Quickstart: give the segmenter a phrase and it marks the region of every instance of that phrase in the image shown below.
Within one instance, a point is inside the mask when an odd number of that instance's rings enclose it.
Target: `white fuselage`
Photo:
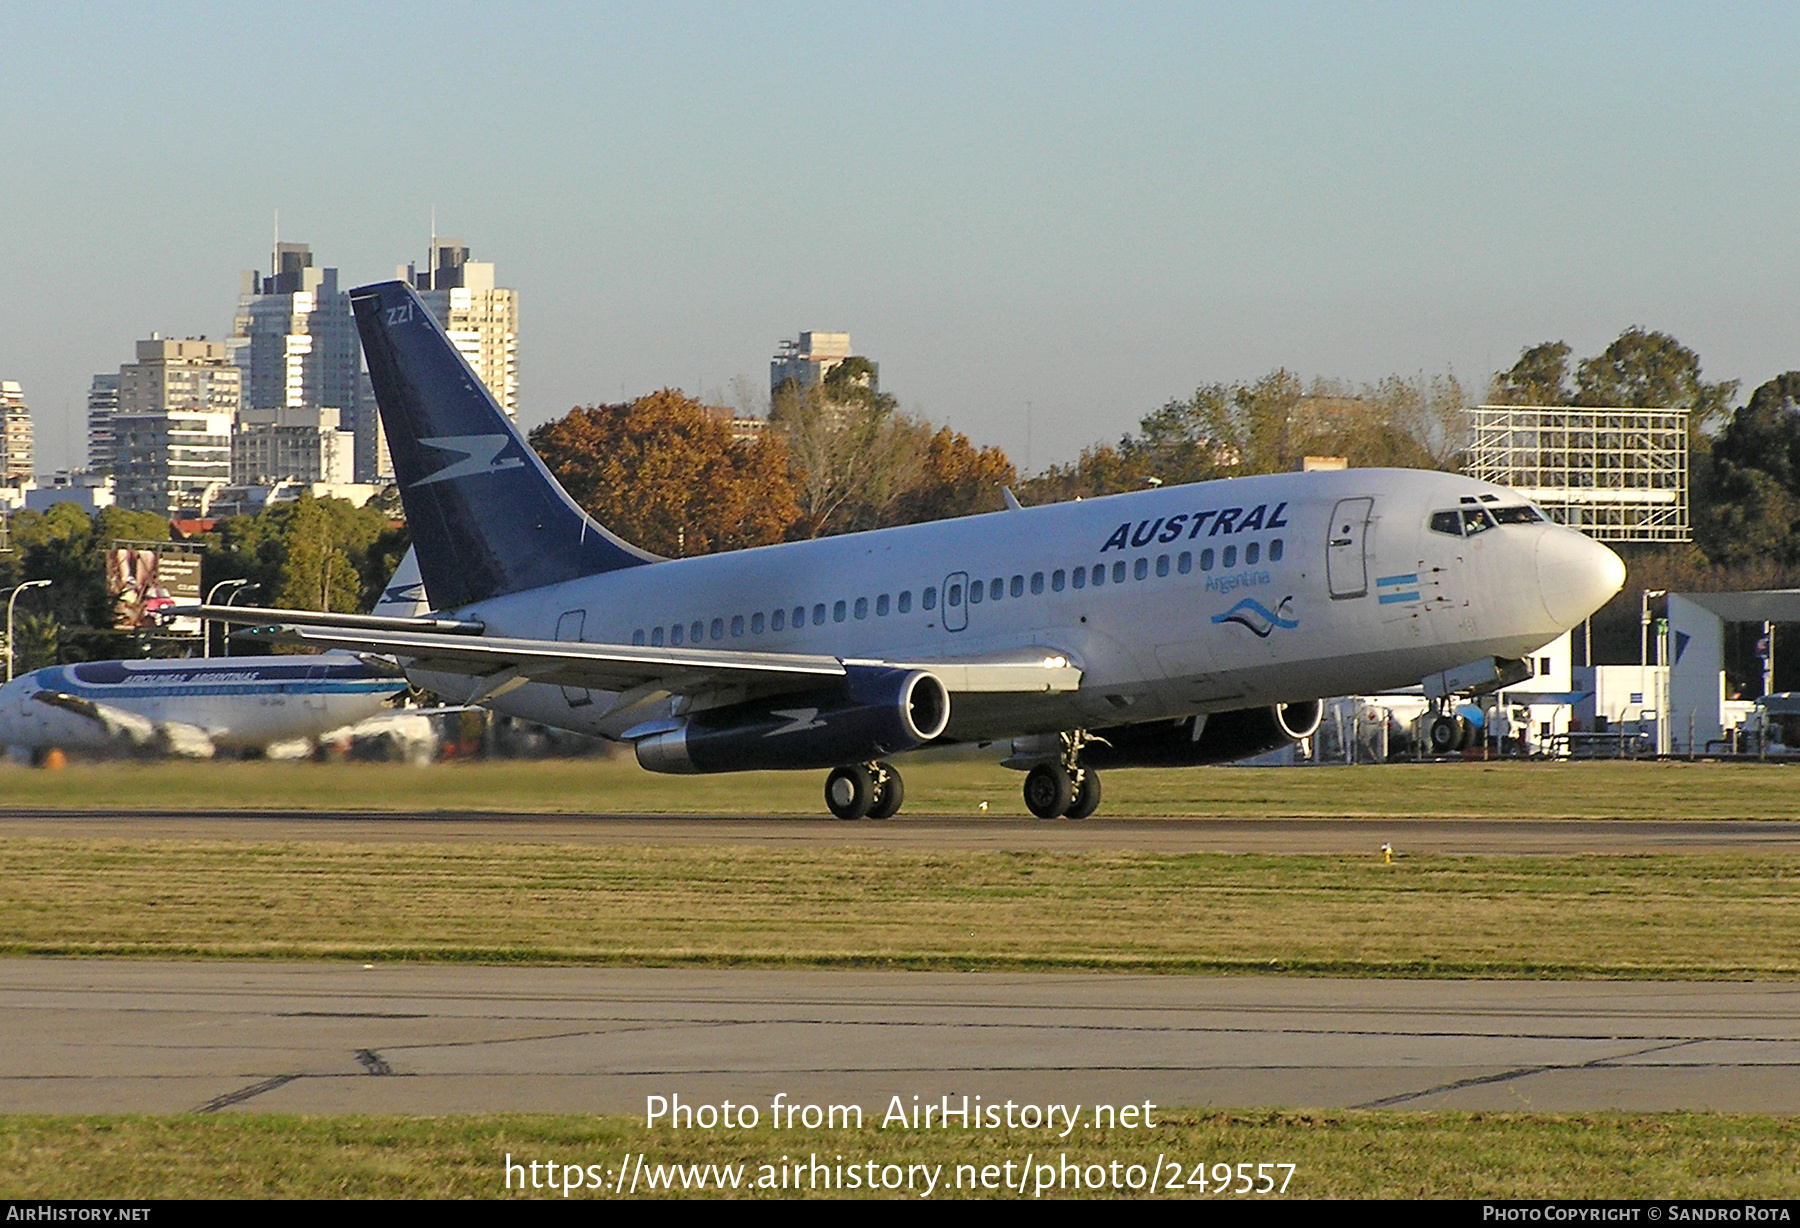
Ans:
[[[1559,635],[1609,598],[1624,575],[1617,556],[1578,533],[1546,522],[1501,524],[1468,536],[1431,530],[1432,513],[1524,503],[1506,489],[1447,473],[1367,469],[1254,477],[1180,486],[636,567],[479,602],[455,613],[481,620],[494,635],[625,644],[671,644],[907,661],[1002,653],[1040,645],[1066,655],[1083,670],[1079,689],[1063,694],[956,695],[946,737],[971,741],[1397,688],[1483,657],[1521,657]],[[499,711],[582,732],[613,736],[655,714],[657,699],[595,691],[532,683],[488,701]],[[455,700],[470,687],[469,678],[412,671],[414,680]],[[743,694],[722,691],[710,702],[729,703]]]
[[[376,715],[406,684],[404,679],[370,670],[353,653],[333,652],[314,656],[297,656],[95,662],[35,670],[0,688],[0,744],[28,749],[108,749],[124,743],[144,744],[160,730],[197,731],[217,747],[258,747],[281,741],[314,736]]]

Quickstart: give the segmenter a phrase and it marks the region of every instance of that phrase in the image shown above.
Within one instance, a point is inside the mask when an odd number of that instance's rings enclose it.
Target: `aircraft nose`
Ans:
[[[1593,613],[1622,588],[1626,575],[1625,563],[1614,551],[1574,530],[1560,528],[1544,533],[1537,544],[1536,567],[1540,597],[1552,620],[1560,627],[1570,628]]]

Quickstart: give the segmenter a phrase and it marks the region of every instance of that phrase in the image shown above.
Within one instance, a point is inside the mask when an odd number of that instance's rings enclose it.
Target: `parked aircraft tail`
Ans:
[[[656,557],[627,544],[586,516],[555,480],[409,285],[397,280],[353,289],[350,297],[424,583],[432,608],[452,609],[495,596],[656,561]]]

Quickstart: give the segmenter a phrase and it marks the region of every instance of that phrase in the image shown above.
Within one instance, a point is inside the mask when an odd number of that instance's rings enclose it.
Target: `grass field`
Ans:
[[[419,768],[386,764],[191,762],[80,764],[56,771],[0,766],[0,808],[201,810],[218,809],[469,811],[642,814],[822,814],[822,772],[750,773],[695,778],[654,775],[622,756],[613,759],[473,762]],[[1103,816],[1218,816],[1281,817],[1351,816],[1726,819],[1800,819],[1800,765],[1587,762],[1369,766],[1349,768],[1135,770],[1106,772]],[[908,814],[973,814],[984,801],[993,815],[1024,815],[1018,775],[989,762],[904,760]]]
[[[609,1182],[623,1165],[639,1177],[638,1197],[672,1193],[648,1187],[661,1165],[745,1165],[739,1196],[796,1197],[796,1190],[757,1190],[758,1178],[778,1181],[782,1157],[844,1165],[942,1165],[935,1197],[1017,1197],[1017,1175],[1029,1155],[1025,1196],[1055,1184],[1065,1160],[1086,1170],[1079,1181],[1117,1180],[1122,1188],[1045,1190],[1044,1196],[1132,1196],[1161,1158],[1160,1195],[1216,1198],[1213,1164],[1294,1164],[1287,1197],[1792,1198],[1800,1194],[1800,1160],[1790,1119],[1701,1114],[1169,1113],[1152,1130],[1081,1132],[1059,1141],[1048,1132],[649,1131],[637,1119],[551,1116],[409,1118],[250,1116],[92,1118],[0,1117],[0,1198],[562,1197],[556,1190],[519,1190],[531,1177],[526,1167],[508,1195],[503,1161],[596,1167],[595,1177]],[[971,1191],[982,1166],[1012,1163],[1015,1190]],[[1162,1190],[1173,1160],[1186,1180],[1204,1162],[1207,1189]]]
[[[19,838],[0,841],[0,951],[8,954],[395,959],[905,968],[1262,971],[1408,976],[1791,977],[1800,972],[1800,863],[1780,854],[1400,858],[1136,853],[932,850],[856,847],[563,846],[548,843],[394,844]]]

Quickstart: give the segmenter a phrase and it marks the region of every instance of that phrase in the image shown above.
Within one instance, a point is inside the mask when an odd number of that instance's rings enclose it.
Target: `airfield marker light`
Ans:
[[[1391,843],[1385,843],[1381,846],[1384,858],[1384,864],[1392,864],[1393,858],[1393,851]]]

